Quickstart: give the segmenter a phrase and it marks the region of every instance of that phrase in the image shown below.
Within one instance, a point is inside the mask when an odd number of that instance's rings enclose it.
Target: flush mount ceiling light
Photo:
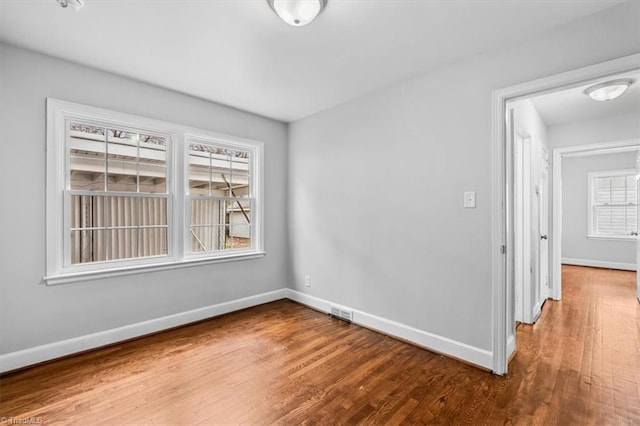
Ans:
[[[267,0],[268,4],[281,19],[288,24],[294,26],[303,26],[308,24],[314,20],[322,11],[326,6],[328,0]]]
[[[83,0],[56,0],[59,5],[63,8],[67,8],[70,4],[71,5],[77,10],[81,8],[83,6],[84,2]]]
[[[625,92],[634,81],[630,79],[617,79],[588,87],[584,92],[586,94],[592,99],[596,101],[609,101],[617,98]]]

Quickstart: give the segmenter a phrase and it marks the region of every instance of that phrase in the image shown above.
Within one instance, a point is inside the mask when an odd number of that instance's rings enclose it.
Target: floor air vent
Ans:
[[[344,310],[337,307],[331,307],[330,315],[348,322],[352,322],[353,318],[353,312],[351,311]]]

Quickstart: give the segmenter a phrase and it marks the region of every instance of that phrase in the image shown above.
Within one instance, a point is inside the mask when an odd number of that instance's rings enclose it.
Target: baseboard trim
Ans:
[[[444,337],[421,330],[387,319],[371,314],[357,310],[291,289],[285,289],[287,298],[325,313],[329,313],[332,306],[351,311],[353,312],[353,323],[375,330],[399,339],[404,340],[428,350],[448,356],[487,370],[493,370],[493,357],[491,352]]]
[[[636,264],[630,263],[613,262],[605,261],[594,260],[584,259],[566,258],[562,258],[561,264],[581,266],[585,266],[603,268],[624,270],[635,271],[637,270]]]
[[[121,327],[74,338],[64,340],[18,351],[0,355],[0,374],[43,362],[135,338],[183,325],[251,307],[286,298],[286,288],[221,303]]]
[[[491,352],[403,324],[296,291],[285,288],[273,291],[230,301],[108,330],[51,343],[0,355],[0,374],[109,345],[158,332],[266,303],[287,298],[325,313],[329,313],[332,305],[353,312],[353,323],[411,343],[431,351],[445,355],[490,371],[493,365],[493,358]]]

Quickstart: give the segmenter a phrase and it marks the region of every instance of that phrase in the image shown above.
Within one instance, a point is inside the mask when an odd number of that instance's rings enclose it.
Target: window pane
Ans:
[[[71,228],[74,229],[80,228],[84,229],[89,228],[102,228],[106,226],[105,197],[97,196],[84,196],[72,195],[70,205],[71,213]]]
[[[200,199],[196,196],[191,199],[190,235],[191,243],[191,251],[196,253],[201,252],[208,252],[225,249],[231,242],[228,236],[229,232],[227,211],[231,203],[228,201],[212,199]]]
[[[600,205],[605,204],[611,204],[611,197],[610,193],[611,185],[611,179],[607,177],[603,177],[601,178],[596,178],[596,183],[595,202]]]
[[[603,206],[595,208],[596,214],[596,227],[597,233],[604,234],[611,234],[611,207],[607,206]]]
[[[637,180],[635,175],[633,176],[629,176],[627,177],[626,188],[626,194],[627,203],[636,204],[637,204]]]
[[[191,250],[193,253],[206,252],[211,251],[212,243],[211,244],[213,232],[211,226],[193,226],[190,228]]]
[[[235,155],[232,159],[232,183],[233,192],[232,196],[237,197],[250,197],[249,177],[250,175],[249,166],[249,152],[241,151],[236,151]]]
[[[219,250],[223,250],[232,248],[232,241],[229,235],[229,226],[218,226],[213,228],[213,246],[212,250],[216,251]]]
[[[190,228],[191,250],[194,253],[210,252],[232,248],[232,241],[229,235],[229,227],[224,225],[220,226],[195,226]]]
[[[107,191],[118,191],[137,192],[138,168],[138,135],[127,131],[110,129],[107,133],[108,137],[107,142]]]
[[[138,257],[138,229],[112,229],[108,231],[109,233],[109,260],[114,260],[134,258]]]
[[[611,204],[626,204],[626,178],[623,176],[618,176],[610,178],[611,182]]]
[[[606,235],[629,235],[633,232],[637,232],[637,183],[636,174],[631,175],[611,176],[599,177],[595,179],[595,189],[594,194],[596,207],[594,208],[595,218],[595,230],[597,234]]]
[[[124,227],[137,226],[139,223],[139,207],[140,199],[133,197],[109,197],[109,227]]]
[[[209,196],[211,191],[211,175],[212,171],[211,164],[211,156],[206,145],[198,144],[190,144],[188,150],[189,182],[190,194],[195,195],[204,195]]]
[[[143,198],[145,197],[139,199],[140,205],[140,225],[144,226],[159,225],[167,225],[167,198]]]
[[[238,199],[228,203],[228,219],[230,226],[230,233],[232,248],[246,248],[251,247],[251,200],[245,199]]]
[[[631,235],[631,232],[637,232],[637,206],[631,207],[625,207],[626,213],[626,233]]]
[[[190,195],[226,196],[230,197],[235,193],[237,197],[249,196],[249,152],[232,150],[227,148],[203,144],[191,144],[188,148],[189,178]]]
[[[602,206],[596,208],[596,228],[598,234],[611,235],[630,235],[631,232],[637,230],[636,207],[622,206]]]
[[[610,233],[618,235],[622,235],[626,234],[626,207],[620,206],[614,206],[610,208],[611,219],[610,222]]]
[[[140,229],[140,257],[167,255],[167,227],[153,227],[151,228],[144,228]]]
[[[166,138],[139,133],[138,137],[139,145],[139,173],[140,177],[139,192],[162,193],[167,193],[166,182],[166,149],[167,143]]]
[[[70,216],[72,233],[71,250],[72,263],[77,263],[124,259],[167,254],[167,200],[163,198],[151,198],[111,196],[84,196],[72,195]],[[100,227],[99,240],[92,239],[89,244],[86,239],[94,235],[85,236],[82,232],[95,230]],[[152,228],[139,228],[143,226]]]
[[[225,224],[224,202],[219,200],[205,199],[199,199],[196,197],[191,199],[191,220],[190,225],[195,226],[221,224]]]
[[[71,252],[71,263],[73,264],[97,262],[106,260],[106,248],[105,230],[76,230],[71,232],[70,246]]]
[[[105,188],[105,152],[106,148],[105,143],[105,129],[98,127],[74,122],[70,122],[69,127],[70,167],[70,188],[81,190],[98,190],[103,191]]]

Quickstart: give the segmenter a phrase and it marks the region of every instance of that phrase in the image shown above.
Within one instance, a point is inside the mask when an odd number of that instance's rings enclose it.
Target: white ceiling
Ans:
[[[626,114],[640,114],[640,71],[616,76],[615,78],[628,78],[634,81],[630,88],[621,96],[615,100],[604,102],[596,102],[584,94],[584,90],[591,85],[610,80],[614,78],[607,78],[578,87],[539,96],[530,99],[540,116],[547,126],[554,126],[583,121],[599,119]]]
[[[60,8],[55,0],[0,0],[0,40],[10,43],[284,121],[293,121],[470,55],[511,46],[551,29],[600,11],[625,0],[469,0],[447,1],[425,0],[329,0],[326,10],[309,26],[297,28],[288,26],[279,20],[264,0],[85,0],[85,6],[78,11]]]

